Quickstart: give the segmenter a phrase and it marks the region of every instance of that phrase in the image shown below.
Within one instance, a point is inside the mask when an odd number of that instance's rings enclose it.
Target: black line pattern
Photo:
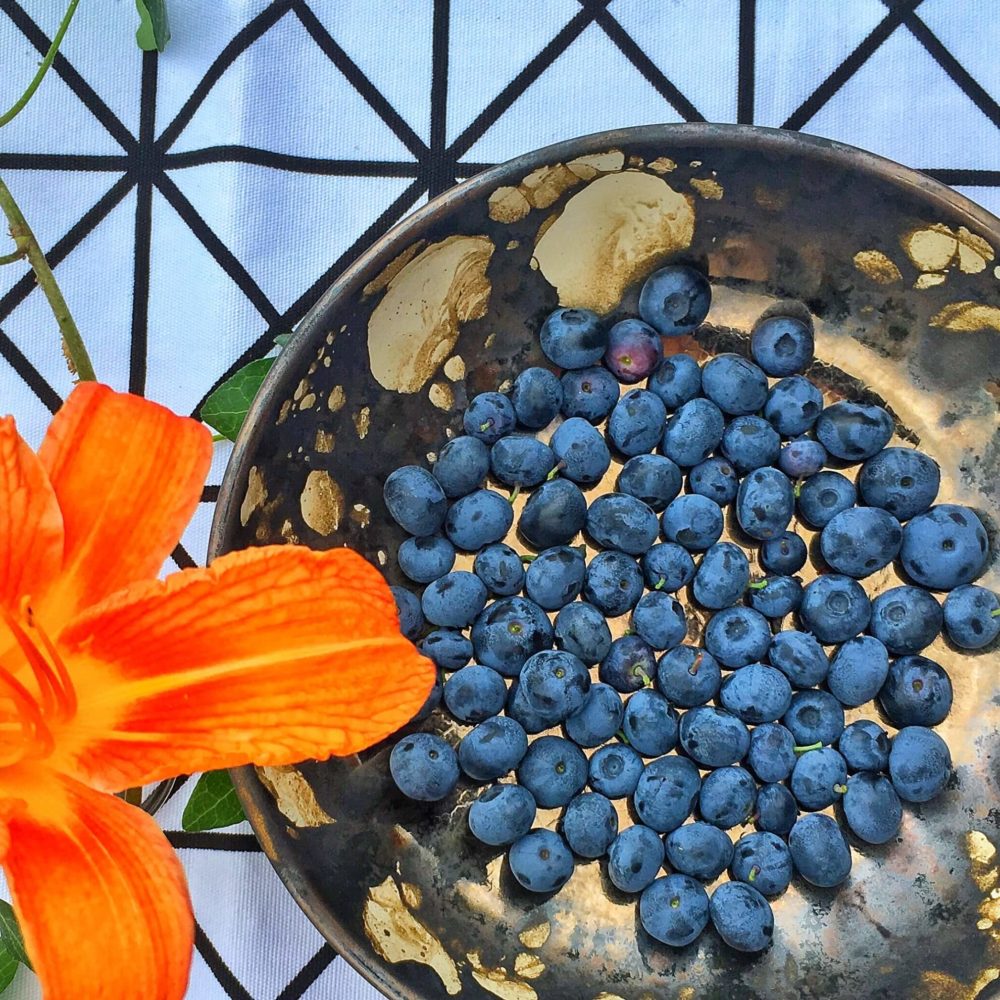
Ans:
[[[53,69],[96,124],[122,151],[109,153],[0,149],[0,172],[38,171],[51,178],[100,173],[108,179],[104,191],[45,248],[56,272],[134,191],[134,259],[118,267],[131,281],[127,384],[132,392],[145,393],[149,381],[154,281],[158,266],[154,220],[157,198],[172,211],[256,315],[253,328],[235,357],[219,355],[215,369],[204,373],[193,415],[214,387],[244,364],[270,350],[274,335],[291,330],[340,271],[364,248],[422,200],[493,164],[466,157],[512,108],[574,45],[587,29],[602,31],[617,62],[586,69],[601,86],[613,86],[616,71],[632,66],[649,86],[648,102],[634,111],[636,123],[678,116],[689,121],[704,121],[705,96],[720,89],[708,78],[696,88],[671,62],[629,30],[628,0],[577,0],[556,30],[546,37],[525,18],[534,54],[512,70],[497,93],[458,93],[453,89],[457,0],[427,0],[430,51],[418,54],[430,63],[426,141],[393,105],[337,32],[337,0],[274,0],[221,41],[217,53],[169,120],[157,122],[157,97],[165,78],[157,54],[142,56],[138,132],[134,135],[65,54],[56,59]],[[398,183],[385,208],[346,234],[349,244],[290,304],[276,305],[255,279],[236,246],[229,246],[177,182],[198,169],[226,163],[270,172],[273,177],[359,178]],[[394,146],[385,156],[362,157],[346,147],[342,157],[315,155],[307,148],[289,154],[235,141],[187,149],[174,148],[228,71],[286,18],[296,21],[302,37],[325,57],[370,110],[374,126],[386,128],[411,158]],[[791,91],[783,127],[805,129],[896,31],[908,31],[955,88],[956,101],[968,99],[983,114],[983,136],[993,141],[1000,126],[1000,105],[921,18],[921,0],[885,0],[882,20],[810,91]],[[12,266],[0,278],[0,364],[51,413],[60,405],[56,366],[34,366],[14,315],[36,289],[31,275]],[[783,0],[732,0],[734,46],[724,54],[735,71],[734,121],[754,124],[770,81],[759,55],[760,34]],[[286,968],[269,995],[253,996],[199,924],[195,947],[218,983],[218,992],[192,1000],[298,1000],[303,994],[349,1000],[349,994],[316,993],[336,957],[325,944],[300,968]],[[186,857],[206,851],[224,867],[227,856],[261,853],[256,840],[246,832],[186,833],[173,827],[194,782],[188,782],[163,811],[170,841]],[[50,43],[45,31],[28,11],[46,7],[31,0],[0,0],[0,45],[26,45],[41,55]],[[676,48],[685,45],[685,26],[708,9],[698,0],[663,0],[647,6],[646,31]],[[926,172],[947,184],[983,189],[1000,189],[1000,164],[986,161],[974,167],[940,162],[924,166]],[[382,0],[366,4],[374,49],[390,48],[401,63],[414,56],[408,39],[387,37],[376,31]],[[973,38],[978,24],[993,16],[993,0],[970,0],[961,11]],[[479,0],[483,27],[480,57],[487,58],[496,42],[488,22],[498,0]],[[172,558],[180,568],[196,565],[190,544],[177,545]],[[469,122],[449,143],[448,124],[460,104]],[[565,10],[565,0],[533,0],[532,6]],[[217,483],[204,487],[202,502],[210,505],[218,499]],[[843,20],[850,22],[853,0],[843,0]]]

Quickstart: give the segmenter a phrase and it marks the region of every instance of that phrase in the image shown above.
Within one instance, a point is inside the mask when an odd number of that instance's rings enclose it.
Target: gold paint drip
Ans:
[[[313,470],[308,475],[300,497],[300,508],[303,519],[308,526],[321,535],[327,536],[339,527],[344,505],[344,498],[341,488],[326,470]]]
[[[297,828],[314,828],[328,825],[337,822],[319,804],[309,783],[295,767],[291,766],[256,767],[259,779],[274,799],[278,809]]]
[[[888,256],[878,250],[864,250],[858,252],[853,258],[855,267],[870,279],[880,284],[889,284],[901,280],[902,276],[898,267]]]

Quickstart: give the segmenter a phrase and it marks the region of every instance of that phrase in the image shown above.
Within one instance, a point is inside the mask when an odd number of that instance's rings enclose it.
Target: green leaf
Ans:
[[[22,933],[12,907],[8,902],[0,900],[0,946],[18,962],[32,968],[30,961],[25,950]]]
[[[135,0],[140,19],[140,25],[136,33],[136,40],[139,47],[145,51],[163,51],[171,37],[166,7],[166,0]]]
[[[196,832],[227,827],[242,821],[245,817],[240,801],[227,771],[222,770],[204,773],[199,779],[182,815],[182,826],[185,831]]]
[[[235,441],[255,395],[274,362],[274,358],[264,358],[249,363],[220,385],[205,401],[200,412],[202,420],[229,440]]]
[[[20,963],[1,940],[0,943],[0,992],[6,989],[12,982],[16,974]]]
[[[292,337],[292,333],[286,333],[284,334],[280,334],[274,337],[273,341],[277,346],[281,348],[285,347]]]

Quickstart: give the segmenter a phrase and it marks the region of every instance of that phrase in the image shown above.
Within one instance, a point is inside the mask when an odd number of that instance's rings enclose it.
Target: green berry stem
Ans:
[[[801,746],[799,745],[793,747],[794,753],[803,753],[814,750],[821,749],[823,745],[822,742],[817,742],[813,744]]]
[[[755,882],[761,871],[760,867],[757,865],[753,865],[748,874],[748,882],[752,884]]]
[[[654,586],[653,590],[661,590],[665,587],[666,579],[662,575]]]
[[[762,580],[753,582],[748,585],[748,589],[757,591],[765,589],[768,585],[767,580]]]
[[[846,793],[847,789],[847,784],[838,783],[833,786],[833,790],[838,794],[842,795]]]
[[[528,554],[522,554],[520,558],[522,562],[531,564],[537,557],[536,555]]]
[[[508,497],[508,502],[513,504],[519,495],[521,487],[521,484],[516,484],[511,492]]]
[[[696,656],[688,670],[690,676],[694,676],[698,673],[700,666],[703,661],[703,653],[699,652]]]
[[[626,745],[630,745],[630,742],[624,731],[625,730],[620,730],[616,733],[616,737],[618,740]]]
[[[991,617],[1000,617],[1000,608],[997,609],[992,611],[990,614]]]

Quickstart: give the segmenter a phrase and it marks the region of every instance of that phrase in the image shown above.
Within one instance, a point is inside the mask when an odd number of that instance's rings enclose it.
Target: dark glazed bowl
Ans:
[[[854,149],[789,133],[731,126],[683,125],[639,128],[581,138],[520,157],[458,186],[397,226],[340,278],[305,319],[256,399],[225,478],[213,531],[212,553],[280,540],[317,547],[353,545],[399,583],[393,555],[403,535],[388,518],[380,495],[383,478],[399,464],[423,463],[460,424],[463,407],[476,392],[501,387],[525,365],[544,362],[535,337],[541,320],[558,303],[633,312],[641,279],[665,260],[691,260],[708,269],[715,294],[706,327],[676,346],[701,358],[720,350],[747,351],[749,331],[762,312],[792,299],[812,313],[819,359],[811,373],[828,395],[884,399],[897,419],[897,438],[929,451],[943,467],[941,499],[967,503],[982,513],[997,553],[1000,516],[1000,268],[995,268],[1000,221],[930,178]],[[853,875],[839,891],[817,890],[797,881],[775,904],[776,935],[770,952],[752,959],[727,950],[712,930],[680,952],[655,944],[638,926],[635,903],[612,888],[598,862],[582,863],[564,889],[550,897],[525,894],[511,878],[502,853],[472,841],[465,817],[477,788],[464,782],[450,799],[430,808],[403,800],[387,776],[388,743],[352,759],[236,772],[237,787],[263,848],[306,913],[341,954],[388,997],[427,1000],[451,995],[512,1000],[637,1000],[641,998],[960,997],[993,996],[1000,965],[1000,655],[995,647],[967,656],[938,639],[927,654],[948,666],[955,685],[955,707],[941,728],[957,765],[947,791],[932,804],[906,808],[900,838],[880,849],[855,843]],[[424,724],[457,739],[463,729],[438,714]],[[897,582],[891,567],[866,582],[875,593]],[[1000,586],[996,556],[982,584]]]

